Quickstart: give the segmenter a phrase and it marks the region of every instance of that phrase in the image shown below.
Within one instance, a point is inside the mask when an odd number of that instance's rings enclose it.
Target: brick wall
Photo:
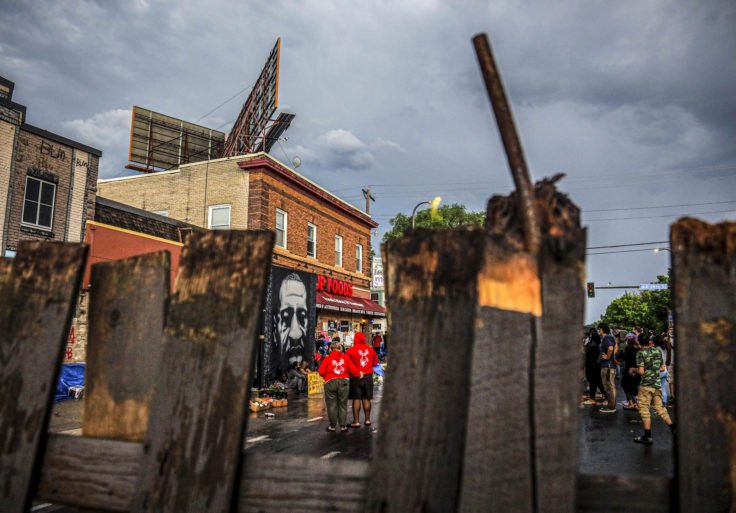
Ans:
[[[8,220],[8,239],[7,244],[9,248],[15,249],[19,240],[64,240],[67,223],[68,205],[71,183],[71,170],[73,155],[73,148],[62,145],[21,129],[15,156],[15,173],[13,183],[13,191],[10,198],[11,204],[10,214]],[[50,231],[32,228],[27,228],[21,225],[23,206],[27,177],[32,168],[57,179],[52,226]]]
[[[223,204],[231,204],[231,229],[246,229],[248,224],[248,173],[238,167],[236,157],[205,162],[186,165],[175,171],[161,172],[110,180],[101,180],[98,185],[100,196],[151,212],[158,211],[168,211],[169,217],[206,228],[208,224],[208,206]]]
[[[253,169],[250,173],[250,201],[249,228],[275,230],[276,214],[277,208],[287,213],[287,249],[276,248],[276,263],[288,267],[302,268],[309,272],[320,274],[331,272],[338,278],[369,289],[370,271],[370,226],[357,220],[339,209],[318,199],[286,182],[283,178],[271,174],[265,169]],[[316,258],[307,257],[307,222],[317,226],[317,243]],[[343,237],[343,268],[336,267],[334,249],[336,234]],[[356,244],[363,245],[363,273],[356,273]]]
[[[9,196],[8,192],[10,186],[13,150],[14,142],[17,131],[17,126],[9,122],[0,120],[0,258],[2,255],[2,251],[4,247],[4,230]]]

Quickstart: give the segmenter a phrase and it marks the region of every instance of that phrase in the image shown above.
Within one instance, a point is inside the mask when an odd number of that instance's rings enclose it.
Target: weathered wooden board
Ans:
[[[72,505],[78,507],[123,512],[130,511],[143,453],[143,443],[55,434],[49,434],[38,490],[38,498],[52,503]]]
[[[672,497],[672,480],[665,477],[642,475],[621,476],[613,475],[579,475],[577,482],[577,512],[582,513],[671,513],[673,504]]]
[[[579,333],[584,323],[585,281],[585,254],[586,234],[580,223],[579,210],[563,195],[557,192],[551,183],[543,181],[536,188],[537,211],[542,214],[540,222],[543,232],[540,260],[543,315],[540,320],[539,338],[533,360],[532,382],[534,393],[533,405],[535,473],[537,513],[573,513],[575,509],[578,454],[580,436],[579,417],[579,399],[581,362]]]
[[[534,475],[532,469],[532,448],[533,441],[531,409],[532,393],[530,380],[534,325],[541,308],[540,288],[536,262],[531,256],[505,244],[502,238],[486,235],[482,268],[478,278],[478,305],[476,310],[473,357],[470,363],[470,406],[465,424],[466,438],[463,462],[462,491],[459,506],[460,512],[532,512],[534,505]]]
[[[52,242],[21,242],[9,276],[5,265],[5,285],[0,287],[3,295],[0,299],[0,382],[0,511],[7,513],[26,511],[30,506],[44,449],[45,440],[54,389],[69,331],[87,250],[84,245]]]
[[[83,430],[85,436],[142,441],[146,431],[155,380],[160,366],[163,347],[163,331],[169,294],[170,252],[164,251],[122,260],[98,264],[92,267],[92,286],[90,299],[89,330],[87,354],[87,384]]]
[[[312,512],[330,511],[338,513],[361,512],[364,505],[369,462],[361,461],[326,460],[295,455],[256,453],[245,452],[244,457],[244,469],[238,478],[240,484],[236,511],[252,513]],[[143,443],[127,442],[52,434],[49,442],[37,498],[50,502],[123,512],[130,511],[143,452]]]
[[[364,461],[324,460],[302,456],[281,454],[253,453],[246,452],[241,483],[238,511],[246,513],[314,513],[327,511],[337,513],[362,513],[364,506],[369,462]]]
[[[386,381],[381,412],[381,425],[371,469],[367,511],[384,513],[418,511],[452,512],[456,506],[465,432],[464,421],[468,406],[468,385],[476,295],[475,281],[478,269],[482,232],[478,230],[435,231],[418,229],[411,236],[387,243],[385,247],[387,274],[387,301],[391,308],[391,334],[394,341],[391,364],[391,379]]]
[[[252,380],[252,368],[263,301],[270,268],[273,243],[273,232],[212,231],[205,234],[193,234],[182,252],[180,273],[165,332],[165,346],[145,439],[145,450],[133,505],[134,511],[167,512],[226,512],[236,494],[235,483],[240,467],[240,449],[243,445],[248,394]]]
[[[695,219],[681,219],[671,227],[671,241],[673,257],[674,303],[677,409],[677,470],[680,511],[704,513],[734,511],[736,503],[736,396],[733,392],[736,373],[736,223],[709,224]]]

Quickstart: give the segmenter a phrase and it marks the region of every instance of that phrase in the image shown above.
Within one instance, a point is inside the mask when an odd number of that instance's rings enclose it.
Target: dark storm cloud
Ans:
[[[511,182],[469,38],[481,30],[490,35],[534,177],[566,172],[562,186],[584,210],[736,200],[736,95],[732,94],[736,77],[736,4],[731,1],[711,2],[665,1],[479,1],[445,2],[431,0],[280,2],[177,1],[87,2],[81,0],[21,2],[9,0],[0,11],[0,74],[16,82],[16,100],[27,105],[29,121],[103,149],[102,177],[125,173],[130,107],[135,104],[193,121],[253,82],[277,36],[282,36],[281,108],[297,115],[285,141],[273,149],[274,156],[286,162],[298,154],[304,162],[298,171],[362,207],[361,187],[370,185],[377,200],[372,211],[384,229],[390,216],[437,194],[480,211],[491,194],[509,191]],[[587,213],[590,245],[666,240],[669,218],[609,221],[603,219],[707,210],[702,208]],[[598,282],[644,282],[666,271],[666,256],[635,253],[589,257],[588,279]],[[245,97],[246,92],[200,122],[228,130]],[[588,320],[596,317],[611,297],[589,301]],[[733,214],[704,214],[713,221]]]

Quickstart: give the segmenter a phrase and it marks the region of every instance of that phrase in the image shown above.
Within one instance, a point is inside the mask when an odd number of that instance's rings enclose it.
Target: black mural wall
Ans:
[[[314,338],[316,319],[316,275],[300,271],[272,266],[265,306],[264,333],[262,385],[269,384],[277,380],[283,380],[291,365],[295,362],[307,361],[312,365],[314,352]]]

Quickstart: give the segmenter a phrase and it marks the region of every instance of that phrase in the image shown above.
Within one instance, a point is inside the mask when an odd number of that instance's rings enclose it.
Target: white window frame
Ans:
[[[313,258],[317,259],[317,226],[312,223],[307,223],[307,257]],[[313,232],[313,253],[311,256],[309,253],[309,241],[310,243],[309,233],[310,227]]]
[[[343,267],[343,238],[339,235],[335,235],[335,267]],[[337,250],[339,246],[339,251]],[[339,255],[339,260],[337,259]]]
[[[208,229],[212,230],[219,229],[230,229],[231,223],[231,204],[219,204],[217,205],[210,205],[208,208]],[[228,213],[228,222],[227,226],[223,225],[219,225],[214,228],[212,224],[213,211],[216,209],[223,209],[226,208]]]
[[[275,220],[275,231],[278,236],[278,218],[279,214],[283,214],[283,245],[278,245],[278,238],[276,236],[275,245],[284,249],[288,249],[288,213],[276,207]]]
[[[53,230],[55,208],[55,201],[57,186],[57,184],[47,180],[28,175],[26,179],[23,201],[23,206],[21,218],[21,224],[45,230]],[[30,223],[22,220],[25,218],[25,210],[28,186],[28,180],[35,180],[39,182],[39,189],[38,206],[36,212],[36,223]],[[40,212],[41,198],[41,193],[43,184],[47,184],[53,186],[53,194],[51,206],[51,215],[50,219],[51,223],[49,226],[37,224]]]
[[[356,244],[356,272],[362,274],[363,272],[363,246],[360,244]]]

